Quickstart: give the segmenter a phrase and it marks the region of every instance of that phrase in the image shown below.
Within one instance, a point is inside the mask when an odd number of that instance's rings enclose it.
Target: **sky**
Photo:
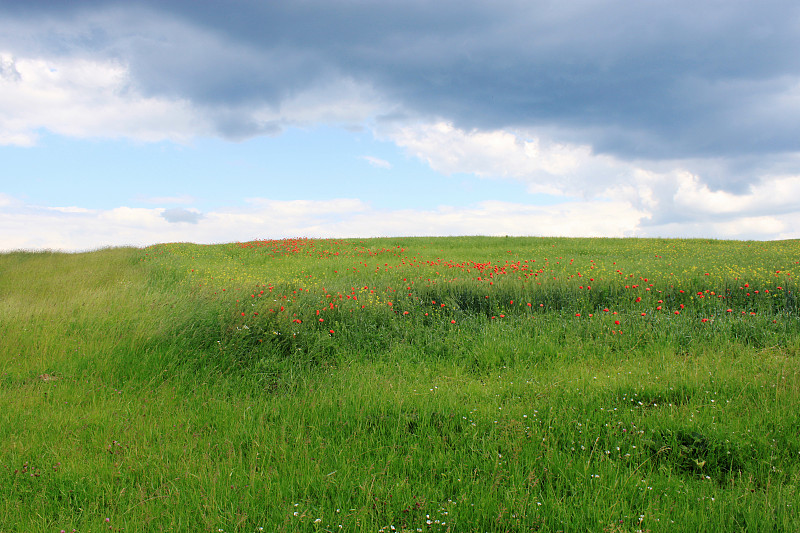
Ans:
[[[46,249],[71,251],[166,242],[217,243],[293,237],[346,237],[492,235],[588,237],[688,237],[765,240],[800,239],[800,4],[794,0],[651,0],[492,0],[299,0],[282,2],[257,0],[78,0],[69,2],[0,0],[0,251]]]

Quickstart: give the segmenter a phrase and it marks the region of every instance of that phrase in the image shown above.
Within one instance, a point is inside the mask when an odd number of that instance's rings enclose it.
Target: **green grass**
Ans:
[[[800,531],[800,305],[797,300],[800,243],[641,239],[468,238],[341,240],[285,240],[209,246],[173,244],[72,254],[18,252],[0,255],[0,531],[490,531]]]

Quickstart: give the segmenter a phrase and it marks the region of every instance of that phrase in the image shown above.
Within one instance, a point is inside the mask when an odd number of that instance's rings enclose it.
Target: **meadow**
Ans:
[[[460,237],[347,240],[290,239],[205,246],[181,243],[70,254],[20,251],[0,255],[0,532],[178,531],[245,532],[517,532],[800,531],[800,359],[800,241],[754,242],[705,240]]]

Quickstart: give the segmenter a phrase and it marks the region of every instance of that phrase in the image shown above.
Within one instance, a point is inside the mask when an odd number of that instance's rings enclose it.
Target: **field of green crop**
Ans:
[[[0,532],[179,531],[519,532],[800,531],[800,241],[748,242],[695,240],[508,238],[463,237],[348,240],[299,239],[214,245],[164,244],[142,249],[106,249],[88,253],[17,252],[0,255]]]

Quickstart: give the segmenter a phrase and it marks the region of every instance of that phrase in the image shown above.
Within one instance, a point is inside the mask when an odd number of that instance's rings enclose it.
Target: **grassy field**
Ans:
[[[0,255],[0,532],[199,531],[503,532],[530,531],[800,531],[800,301],[800,243],[633,239],[471,238],[345,240],[285,240],[215,245],[169,244],[71,254],[18,252]]]

